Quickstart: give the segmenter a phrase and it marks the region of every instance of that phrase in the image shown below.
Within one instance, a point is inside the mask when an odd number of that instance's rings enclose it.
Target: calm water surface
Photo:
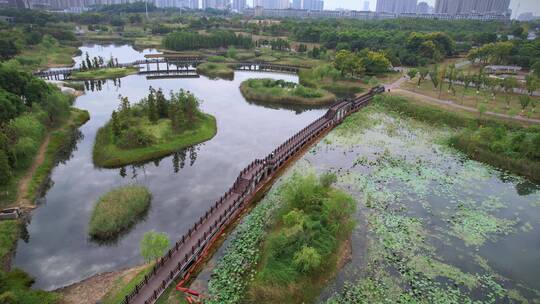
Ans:
[[[172,242],[182,235],[192,224],[232,183],[240,170],[255,158],[265,156],[277,145],[322,114],[324,110],[309,110],[301,111],[276,107],[272,108],[246,102],[239,90],[240,83],[247,78],[268,77],[298,82],[297,76],[285,74],[237,72],[233,81],[223,80],[211,80],[205,77],[190,79],[147,80],[144,76],[134,75],[123,78],[118,82],[108,81],[103,84],[100,91],[88,91],[76,100],[75,106],[89,111],[91,119],[79,129],[83,136],[77,144],[71,158],[54,169],[51,176],[52,186],[40,201],[41,205],[32,214],[31,220],[27,227],[28,239],[19,241],[13,266],[22,268],[36,278],[35,288],[53,289],[73,283],[98,273],[135,265],[142,262],[139,252],[139,243],[144,233],[151,230],[169,233]],[[202,100],[202,110],[216,117],[218,128],[217,135],[209,141],[155,162],[118,169],[102,169],[94,167],[92,160],[92,149],[97,130],[109,120],[111,112],[117,108],[119,95],[127,96],[134,103],[147,94],[149,86],[162,89],[166,92],[182,89],[189,90]],[[115,187],[134,183],[148,186],[153,195],[152,204],[146,218],[113,244],[98,244],[88,239],[88,222],[95,202],[102,194]],[[113,56],[119,58],[119,62],[127,62],[144,58],[143,54],[156,51],[137,52],[129,46],[115,46],[85,45],[81,49],[92,57],[100,55],[106,58]],[[80,63],[80,56],[74,59]]]

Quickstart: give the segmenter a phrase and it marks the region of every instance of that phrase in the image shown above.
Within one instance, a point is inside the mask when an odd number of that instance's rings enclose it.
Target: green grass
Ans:
[[[89,228],[89,233],[92,238],[100,240],[105,240],[113,238],[133,225],[143,216],[150,206],[151,194],[148,189],[142,186],[131,185],[117,188],[110,191],[101,197],[95,206],[90,219]]]
[[[124,149],[120,148],[115,144],[110,123],[99,129],[97,134],[93,152],[93,157],[94,163],[98,166],[110,168],[114,167],[118,167],[130,164],[143,162],[166,156],[181,149],[209,140],[214,137],[217,131],[216,119],[212,116],[207,114],[202,114],[196,124],[195,128],[183,132],[178,134],[173,133],[170,127],[170,121],[167,119],[163,120],[156,126],[151,126],[147,124],[143,127],[151,131],[151,134],[158,139],[156,143],[148,147],[129,149]],[[145,124],[141,122],[141,125]]]
[[[197,66],[197,73],[213,78],[234,79],[234,70],[228,65],[224,63],[207,62],[201,64]]]
[[[71,144],[71,140],[75,134],[76,130],[90,119],[88,111],[75,108],[71,108],[71,117],[63,126],[51,133],[51,137],[45,153],[45,157],[41,165],[37,167],[37,168],[33,175],[28,187],[28,191],[26,195],[26,198],[32,201],[36,198],[46,181],[52,170],[56,165],[59,157],[59,153]]]
[[[139,69],[132,67],[128,67],[126,68],[108,68],[92,70],[86,71],[76,72],[69,76],[71,80],[98,80],[107,79],[120,78],[137,73]]]
[[[513,93],[509,94],[502,92],[498,92],[493,96],[493,92],[486,89],[481,89],[478,94],[476,89],[471,85],[466,91],[462,85],[454,84],[455,94],[449,90],[448,83],[444,83],[439,99],[452,101],[457,104],[469,107],[476,108],[480,105],[484,105],[488,111],[505,114],[513,116],[519,114],[526,117],[540,119],[540,111],[537,110],[533,112],[531,106],[527,107],[523,113],[519,100],[519,95]],[[412,81],[407,81],[400,86],[405,89],[435,98],[439,98],[439,88],[435,89],[431,81],[423,81],[419,87],[417,85],[417,78]],[[540,97],[533,97],[538,104],[540,101]],[[511,102],[507,106],[506,98],[508,97]]]
[[[9,272],[0,272],[0,282],[3,282],[0,286],[0,298],[3,303],[32,304],[38,303],[41,304],[56,304],[61,302],[61,295],[55,293],[41,290],[32,289],[31,287],[34,282],[33,278],[32,278],[22,270],[16,269]]]
[[[129,280],[127,280],[123,277],[118,278],[112,285],[111,289],[109,290],[101,300],[101,303],[106,304],[117,304],[121,302],[126,296],[134,290],[135,286],[143,280],[145,275],[151,271],[153,265],[150,264],[141,269],[134,277]]]
[[[17,220],[5,220],[0,222],[0,261],[1,265],[5,265],[9,260],[9,258],[17,242],[19,236],[20,228],[20,222]]]
[[[269,86],[264,84],[270,81],[270,79],[249,79],[241,83],[240,91],[247,100],[265,102],[288,104],[311,105],[324,105],[334,103],[336,98],[335,95],[324,90],[318,89],[308,88],[300,85],[293,88],[291,87]]]

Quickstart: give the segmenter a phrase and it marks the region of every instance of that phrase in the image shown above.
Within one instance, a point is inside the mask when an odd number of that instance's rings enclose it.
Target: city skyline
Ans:
[[[377,0],[367,0],[363,1],[353,0],[325,0],[325,9],[329,9],[331,10],[340,8],[354,10],[362,10],[365,1],[370,2],[370,10],[375,12]],[[510,9],[512,9],[512,17],[516,17],[520,14],[526,12],[531,12],[538,16],[540,13],[540,1],[536,0],[511,0],[510,5]],[[434,7],[436,0],[418,0],[418,2],[426,2],[430,5]],[[516,9],[520,3],[519,11]]]

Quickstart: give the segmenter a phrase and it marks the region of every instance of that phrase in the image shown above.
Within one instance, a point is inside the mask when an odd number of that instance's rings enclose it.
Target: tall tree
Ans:
[[[165,233],[159,233],[152,230],[145,233],[141,241],[140,246],[141,255],[147,263],[156,260],[165,254],[169,245],[169,236]]]

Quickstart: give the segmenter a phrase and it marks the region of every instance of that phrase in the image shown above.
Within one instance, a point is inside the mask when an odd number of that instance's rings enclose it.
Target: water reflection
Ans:
[[[237,176],[238,172],[255,158],[263,157],[287,138],[323,114],[324,110],[309,110],[296,113],[290,110],[264,107],[246,102],[239,90],[240,83],[248,78],[261,77],[261,73],[237,72],[234,81],[211,80],[203,76],[198,78],[162,79],[149,80],[143,75],[131,75],[118,80],[88,82],[86,94],[77,98],[75,106],[89,111],[91,119],[79,129],[83,135],[69,159],[55,168],[51,176],[52,186],[41,200],[44,205],[32,212],[32,220],[28,225],[29,242],[19,241],[13,267],[20,267],[36,278],[36,288],[52,289],[78,281],[98,273],[136,265],[142,262],[139,252],[139,244],[145,231],[153,230],[167,232],[173,240],[184,234],[194,221],[210,207],[230,186]],[[202,101],[201,110],[216,117],[218,127],[216,136],[203,144],[176,153],[154,162],[114,169],[95,168],[92,161],[92,150],[97,130],[109,121],[111,113],[118,107],[118,95],[126,96],[131,100],[138,100],[147,95],[149,86],[160,87],[166,92],[182,89],[191,91]],[[100,196],[115,187],[133,183],[147,186],[152,193],[152,206],[145,221],[140,222],[113,244],[102,245],[88,240],[88,223],[94,205]],[[128,53],[144,58],[142,54],[126,47],[85,47],[91,57],[99,55],[109,58],[111,50],[129,49]],[[297,76],[275,73],[262,73],[266,77],[297,82]],[[140,58],[123,58],[121,53],[112,53],[121,62],[129,62]]]
[[[165,159],[171,159],[172,163],[172,172],[177,173],[186,166],[186,157],[188,157],[188,161],[189,168],[195,164],[197,158],[197,154],[202,144],[198,145],[194,146],[175,152],[170,155],[137,165],[123,166],[119,169],[119,175],[123,178],[127,177],[131,179],[135,179],[139,175],[137,170],[141,170],[144,172],[147,165],[153,164],[156,168],[160,166],[161,161]],[[128,176],[127,171],[129,167],[129,169],[132,174]]]

